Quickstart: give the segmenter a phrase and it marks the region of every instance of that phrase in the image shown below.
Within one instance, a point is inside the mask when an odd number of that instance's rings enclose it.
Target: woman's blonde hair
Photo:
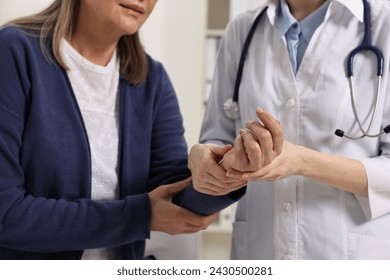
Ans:
[[[48,8],[36,14],[11,21],[6,25],[17,27],[35,36],[39,37],[42,51],[45,57],[51,62],[55,61],[65,69],[68,69],[61,56],[60,47],[62,39],[72,35],[73,30],[76,24],[78,13],[80,0],[55,0]],[[117,48],[120,59],[120,66],[121,75],[131,84],[140,84],[145,80],[148,70],[148,65],[146,55],[137,31],[135,34],[123,36],[120,40]]]

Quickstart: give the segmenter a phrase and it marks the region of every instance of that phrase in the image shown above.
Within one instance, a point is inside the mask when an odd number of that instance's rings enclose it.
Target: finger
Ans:
[[[279,154],[283,151],[282,150],[284,139],[284,135],[282,127],[280,122],[274,118],[271,114],[264,110],[260,108],[259,107],[256,111],[257,115],[264,125],[265,128],[270,131],[273,141],[273,148],[276,153]]]
[[[237,170],[233,169],[229,169],[227,172],[227,176],[230,177],[234,178],[238,180],[242,180],[245,173],[246,174],[250,174],[253,172],[241,172]]]
[[[208,225],[209,225],[216,221],[217,220],[219,216],[219,212],[215,213],[206,217],[206,221]]]
[[[194,185],[195,190],[196,190],[201,193],[209,195],[216,196],[224,195],[226,192],[226,190],[216,185],[214,185],[207,183],[203,183],[201,187]]]
[[[235,151],[243,151],[245,150],[243,144],[242,140],[242,136],[245,132],[246,131],[241,129],[240,131],[240,135],[237,136],[234,141],[234,147]]]
[[[191,177],[187,178],[187,179],[170,184],[162,186],[160,187],[164,187],[166,192],[169,196],[173,196],[186,188],[186,186],[192,182],[192,178]]]
[[[198,232],[203,229],[203,228],[186,223],[182,223],[178,224],[176,222],[176,224],[166,231],[164,231],[171,235],[186,234],[190,234]]]
[[[194,174],[194,178],[193,182],[195,189],[200,190],[198,191],[204,192],[203,188],[207,185],[211,186],[208,188],[218,188],[216,189],[225,188],[229,188],[231,184],[236,184],[237,180],[233,178],[226,177],[226,170],[221,166],[217,164],[212,164],[206,168],[207,172],[202,170],[199,172],[198,171]],[[219,192],[221,191],[217,191],[217,193]]]
[[[270,165],[268,165],[263,168],[262,169],[255,172],[246,172],[242,174],[242,178],[246,180],[251,181],[265,180],[265,178],[271,173],[274,168],[271,163]]]
[[[200,229],[203,230],[207,229],[209,226],[217,220],[219,216],[219,212],[216,213],[205,217],[204,224]]]
[[[180,208],[178,214],[179,212],[179,217],[182,219],[183,223],[194,226],[195,227],[199,227],[204,225],[203,221],[205,216],[200,215],[192,212],[186,209],[179,207]]]
[[[246,185],[246,181],[242,181],[242,180],[237,183],[233,184],[232,184],[228,186],[220,187],[216,185],[209,184],[207,183],[203,184],[201,188],[196,188],[198,191],[206,194],[216,196],[225,195],[242,187]]]
[[[226,176],[226,171],[222,166],[218,165],[217,166],[213,166],[209,168],[205,176],[202,181],[205,182],[223,187],[232,183],[236,182],[237,181],[233,179]],[[203,177],[198,177],[201,178]]]
[[[219,215],[219,213],[216,213],[209,216],[202,216],[194,220],[186,221],[186,226],[187,224],[190,228],[197,229],[197,231],[206,229],[209,226],[218,219]]]
[[[190,225],[190,226],[198,229],[199,230],[204,228],[211,224],[211,223],[217,219],[219,213],[215,213],[207,216],[200,215],[192,212],[183,208],[182,208],[178,211],[180,211],[179,215],[181,216],[185,224]]]
[[[233,148],[232,145],[218,146],[215,145],[211,146],[210,150],[214,155],[216,159],[217,162],[219,162],[226,153],[227,152]]]
[[[262,156],[263,152],[262,151],[263,147],[261,147],[256,136],[255,136],[253,132],[246,131],[243,135],[242,135],[244,147],[252,170],[254,171],[262,167]]]
[[[202,184],[196,185],[196,182],[194,182],[194,187],[202,192],[206,192],[209,194],[216,195],[225,194],[230,192],[240,186],[245,185],[246,182],[240,178],[240,179],[233,178],[227,176],[227,172],[225,172],[225,176],[232,182],[221,184],[221,182],[220,181],[216,181],[212,182],[203,181]]]
[[[274,145],[272,135],[270,131],[257,121],[247,122],[246,127],[251,130],[253,134],[257,139],[256,139],[260,146],[261,152],[262,160],[260,168],[265,165],[269,164],[272,160],[274,156]]]
[[[234,145],[234,152],[237,157],[241,163],[242,164],[246,166],[249,162],[244,145],[242,134],[244,134],[245,131],[240,131],[240,135],[235,138]]]

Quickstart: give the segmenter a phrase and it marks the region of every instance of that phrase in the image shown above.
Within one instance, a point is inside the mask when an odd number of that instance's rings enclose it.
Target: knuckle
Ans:
[[[248,144],[248,149],[256,151],[260,150],[260,148],[258,142],[251,142],[249,143]]]
[[[255,121],[249,121],[246,123],[246,127],[252,131],[254,131],[260,128],[261,126],[261,124],[259,122]]]
[[[220,186],[221,188],[225,188],[229,185],[230,181],[230,179],[226,177],[223,178],[219,181],[221,182]]]
[[[277,128],[275,130],[275,135],[281,137],[285,136],[284,135],[284,132],[281,126],[277,126]]]
[[[247,122],[246,126],[250,131],[255,132],[260,129],[262,129],[263,126],[260,123],[256,121],[251,121]]]
[[[258,136],[259,138],[264,139],[271,138],[272,136],[270,131],[268,130],[263,129],[259,132]]]

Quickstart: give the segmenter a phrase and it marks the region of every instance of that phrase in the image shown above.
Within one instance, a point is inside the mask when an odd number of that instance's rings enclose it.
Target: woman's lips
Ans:
[[[144,9],[141,7],[136,5],[130,4],[120,4],[120,6],[133,12],[134,13],[139,14],[137,15],[142,15],[144,13]]]

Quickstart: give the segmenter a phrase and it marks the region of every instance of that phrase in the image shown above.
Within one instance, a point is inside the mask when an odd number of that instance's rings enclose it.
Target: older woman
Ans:
[[[191,186],[187,166],[187,149],[183,134],[182,120],[174,90],[162,65],[145,54],[137,33],[154,8],[157,0],[56,0],[50,7],[35,15],[15,20],[0,30],[0,192],[0,259],[136,259],[143,258],[145,240],[153,230],[174,234],[195,232],[206,227],[215,220],[216,215],[200,216],[172,203],[172,197],[184,189],[180,198],[175,198],[178,204],[194,203],[198,194]],[[210,214],[232,201],[231,197],[224,197],[202,212]],[[199,195],[199,199],[210,199],[214,198]]]

